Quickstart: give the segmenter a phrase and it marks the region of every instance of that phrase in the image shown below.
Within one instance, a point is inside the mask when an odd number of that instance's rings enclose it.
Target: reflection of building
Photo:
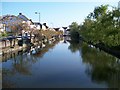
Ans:
[[[64,31],[64,35],[67,36],[65,35],[69,36],[70,34],[70,29],[67,27],[63,27]]]
[[[66,31],[66,35],[70,35],[70,29],[67,29]]]
[[[71,41],[71,38],[68,36],[64,36],[64,42],[62,43],[67,43],[67,41]]]

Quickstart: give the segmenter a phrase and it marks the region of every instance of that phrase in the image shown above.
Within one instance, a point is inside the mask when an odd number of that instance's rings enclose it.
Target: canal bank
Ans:
[[[95,47],[100,49],[101,50],[105,51],[105,52],[110,54],[120,59],[120,49],[119,51],[120,45],[119,47],[115,46],[117,47],[112,47],[106,46],[106,45],[102,43],[94,44],[90,42],[86,42],[89,44],[94,46]],[[118,48],[118,49],[117,50],[117,48]]]
[[[85,40],[83,37],[79,37],[79,40],[74,40],[77,41],[82,41],[88,44],[89,45],[91,45],[97,49],[98,47],[99,50],[103,50],[103,51],[112,55],[120,59],[120,46],[111,46],[111,47],[106,45],[103,43],[94,44],[93,42]]]
[[[53,44],[57,42],[61,39],[59,38],[51,38],[50,40],[49,38],[49,42],[47,39],[42,40],[41,43],[35,42],[37,43],[35,43],[31,46],[27,45],[19,46],[20,45],[15,45],[15,46],[11,48],[12,47],[6,47],[1,50],[1,52],[2,52],[0,56],[2,58],[0,60],[3,62],[7,60],[8,59],[14,55],[11,54],[16,54],[13,56],[15,56],[20,53],[25,53],[25,52],[29,54],[33,54],[33,55],[37,54],[46,48],[50,46],[55,45]]]

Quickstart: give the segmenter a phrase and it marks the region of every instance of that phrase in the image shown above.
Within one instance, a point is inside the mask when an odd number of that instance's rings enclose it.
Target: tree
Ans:
[[[110,11],[108,9],[108,5],[102,5],[100,6],[95,8],[93,12],[90,13],[84,21],[83,25],[80,26],[81,31],[80,29],[81,34],[84,38],[86,41],[91,42],[95,44],[102,43],[106,45],[107,46],[116,46],[120,45],[120,39],[119,41],[120,35],[120,22],[119,18],[120,16],[120,12],[116,7],[114,10]]]
[[[72,40],[79,40],[79,31],[80,25],[79,27],[78,23],[74,22],[70,25],[69,24],[70,31],[70,35]]]

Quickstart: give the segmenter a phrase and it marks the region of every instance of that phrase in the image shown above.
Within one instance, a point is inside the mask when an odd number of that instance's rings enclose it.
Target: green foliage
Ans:
[[[120,72],[120,63],[118,63],[119,61],[119,59],[118,59],[113,56],[106,53],[95,48],[91,48],[88,44],[84,43],[81,46],[82,50],[81,51],[83,62],[84,63],[88,64],[88,66],[91,66],[87,68],[86,73],[90,76],[91,76],[92,81],[100,83],[102,82],[106,82],[107,83],[109,87],[114,88],[120,88],[120,76],[119,78]]]
[[[70,26],[69,24],[71,38],[73,40],[79,40],[79,25],[75,22],[73,22]]]
[[[8,35],[8,33],[6,32],[1,32],[0,37],[2,38],[3,37],[7,37]]]
[[[80,26],[81,31],[80,29],[81,36],[82,35],[85,39],[85,40],[93,42],[95,44],[97,44],[101,42],[108,46],[116,46],[120,45],[120,9],[119,11],[116,7],[114,10],[110,11],[106,8],[108,8],[108,5],[101,5],[100,7],[96,7],[93,12],[94,13],[90,13],[85,20],[83,24],[83,25]]]
[[[70,51],[74,53],[80,50],[82,42],[78,41],[70,41],[70,47],[69,45],[68,49],[72,50]]]

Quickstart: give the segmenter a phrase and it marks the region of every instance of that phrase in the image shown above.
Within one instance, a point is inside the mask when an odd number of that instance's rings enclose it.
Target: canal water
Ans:
[[[20,53],[22,52],[12,54],[9,59],[8,57],[2,64],[3,76],[2,82],[3,84],[3,88],[9,87],[10,88],[60,88],[108,88],[106,87],[113,88],[120,88],[120,60],[108,54],[82,42],[70,42],[62,40],[63,41],[58,41],[51,45],[48,45],[36,55],[31,55],[27,53]]]

